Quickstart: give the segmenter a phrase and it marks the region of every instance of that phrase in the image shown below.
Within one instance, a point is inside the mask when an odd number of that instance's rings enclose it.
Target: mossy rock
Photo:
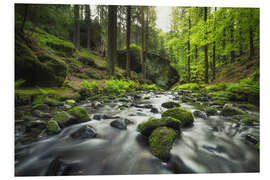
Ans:
[[[15,42],[15,79],[21,79],[25,80],[24,85],[32,86],[36,85],[43,86],[61,86],[66,78],[67,72],[67,67],[65,63],[61,60],[48,54],[44,53],[38,57],[34,53],[32,50],[23,43],[17,40]]]
[[[210,107],[207,107],[206,106],[205,111],[208,116],[212,116],[217,115],[217,110],[214,108]]]
[[[180,104],[172,101],[168,101],[170,102],[166,102],[161,105],[163,107],[169,109],[169,108],[180,107]]]
[[[95,67],[96,65],[94,60],[89,57],[86,57],[82,56],[77,59],[82,63],[82,64]]]
[[[216,105],[221,106],[225,105],[227,101],[226,101],[222,99],[218,99],[214,100],[211,104],[212,105]]]
[[[186,127],[192,125],[194,121],[194,117],[192,113],[192,112],[189,111],[184,108],[180,107],[176,107],[174,108],[168,109],[168,110],[162,113],[162,118],[169,117],[170,117],[180,120],[182,123],[183,127]]]
[[[244,115],[246,113],[241,110],[235,107],[231,104],[227,104],[225,105],[224,106],[221,112],[221,115],[226,116],[240,115]]]
[[[255,120],[253,120],[255,119],[251,117],[247,115],[245,116],[241,119],[242,123],[246,124],[247,125],[252,125]]]
[[[256,145],[256,149],[259,150],[260,150],[260,142],[257,142]]]
[[[56,51],[58,51],[58,53],[56,54],[63,56],[71,57],[75,55],[74,54],[76,50],[72,45],[67,44],[63,43],[59,43],[56,41],[49,41],[51,42],[47,42],[47,45]]]
[[[160,127],[156,129],[155,129],[149,138],[149,142],[151,153],[155,156],[165,161],[169,159],[170,155],[170,150],[171,150],[177,134],[173,129],[166,127]]]
[[[60,132],[61,130],[61,129],[56,121],[52,120],[49,120],[47,123],[46,127],[49,134],[56,134]]]
[[[52,120],[56,121],[61,128],[63,128],[67,125],[70,118],[70,117],[67,112],[63,111],[62,112],[58,112],[51,120]]]
[[[74,119],[78,121],[79,122],[84,122],[89,121],[90,118],[88,113],[87,112],[84,107],[80,106],[76,106],[76,107],[71,108],[73,109],[68,110],[68,112],[72,117],[72,119]]]
[[[258,111],[258,107],[254,106],[256,105],[248,104],[238,104],[237,106],[242,109],[252,111]]]
[[[171,117],[165,117],[161,119],[155,118],[151,118],[148,120],[139,124],[138,127],[139,132],[143,135],[147,137],[150,136],[154,129],[155,129],[162,126],[166,126],[172,128],[180,134],[181,131],[180,128],[182,124],[181,120],[176,119]]]

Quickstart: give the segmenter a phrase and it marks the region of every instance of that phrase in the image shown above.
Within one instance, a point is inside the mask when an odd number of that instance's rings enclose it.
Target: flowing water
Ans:
[[[132,96],[128,96],[124,99],[131,101],[125,102],[119,98],[102,104],[95,109],[91,108],[91,103],[81,104],[88,109],[91,116],[91,121],[66,127],[59,134],[47,137],[26,145],[19,145],[15,147],[20,150],[20,158],[16,158],[15,165],[15,176],[36,175],[46,175],[53,160],[58,159],[62,163],[59,173],[63,175],[101,175],[124,174],[152,174],[185,173],[217,173],[222,172],[226,173],[239,172],[259,172],[259,151],[254,147],[256,146],[245,139],[246,135],[251,134],[257,137],[259,136],[259,124],[252,126],[238,125],[227,119],[221,116],[211,116],[206,119],[196,118],[192,127],[186,128],[182,128],[182,134],[174,143],[171,153],[171,158],[169,162],[163,162],[151,154],[146,140],[137,130],[137,125],[142,122],[147,120],[151,117],[161,118],[161,113],[152,113],[150,108],[143,108],[138,106],[134,106],[134,103],[138,105],[150,104],[161,112],[165,110],[160,104],[172,100],[179,95],[173,92],[166,92],[162,93],[155,93],[139,94],[142,98],[134,101]],[[74,139],[69,135],[86,125],[90,125],[95,128],[98,134],[96,138],[82,139]],[[109,124],[116,119],[112,118],[125,119],[129,119],[135,123],[128,125],[126,130],[121,130],[113,127]],[[96,120],[92,119],[94,114],[99,114],[106,115],[107,119]],[[181,106],[192,111],[196,110],[193,106],[183,103]],[[129,105],[126,109],[120,111],[119,106],[123,104]],[[252,112],[254,117],[259,118],[259,113]],[[144,99],[145,95],[151,99]]]

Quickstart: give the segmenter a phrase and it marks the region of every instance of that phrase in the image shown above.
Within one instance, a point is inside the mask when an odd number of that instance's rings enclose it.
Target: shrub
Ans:
[[[198,84],[196,83],[188,83],[180,85],[174,87],[174,88],[171,89],[173,90],[198,90],[202,87]]]
[[[21,85],[26,81],[22,79],[18,79],[20,80],[16,80],[15,83],[15,89],[19,89],[17,88],[21,87]]]
[[[107,80],[106,83],[106,93],[110,95],[117,95],[122,94],[126,92],[130,92],[135,90],[136,83],[134,81],[130,80],[126,81],[122,80]]]
[[[161,88],[160,88],[155,84],[147,85],[149,84],[142,84],[142,89],[148,91],[154,90],[153,91],[161,90]]]
[[[90,82],[85,80],[81,82],[81,84],[82,88],[79,91],[80,97],[78,98],[82,99],[85,99],[90,97],[96,95],[99,91],[96,81],[92,81]]]

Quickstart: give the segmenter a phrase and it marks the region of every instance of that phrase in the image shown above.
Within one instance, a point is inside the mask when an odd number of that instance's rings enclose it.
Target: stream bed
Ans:
[[[242,124],[238,124],[225,117],[219,115],[213,116],[208,116],[206,119],[195,117],[193,126],[188,128],[182,128],[182,133],[180,137],[175,140],[171,153],[171,157],[168,162],[164,162],[151,154],[147,141],[137,130],[137,125],[142,122],[147,120],[151,117],[161,118],[161,112],[167,110],[160,105],[165,102],[181,99],[181,95],[176,92],[158,92],[142,93],[138,95],[129,95],[100,103],[101,102],[92,102],[81,104],[80,105],[85,107],[90,115],[90,121],[83,123],[72,125],[65,128],[57,135],[41,137],[37,140],[27,144],[16,144],[15,149],[15,176],[22,176],[65,175],[111,175],[134,174],[160,174],[183,173],[228,173],[251,172],[259,172],[259,152],[253,143],[247,140],[248,136],[259,138],[259,123],[249,126]],[[92,138],[73,138],[72,134],[88,124],[95,129],[96,136]],[[112,127],[111,123],[117,119],[128,123],[126,129],[121,129]],[[189,103],[181,103],[181,106],[193,112],[197,109]],[[259,120],[259,112],[248,112],[252,115]],[[126,108],[118,108],[124,105]]]

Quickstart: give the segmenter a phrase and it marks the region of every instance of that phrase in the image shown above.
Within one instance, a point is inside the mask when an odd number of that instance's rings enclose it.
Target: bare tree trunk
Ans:
[[[190,68],[190,37],[191,23],[190,15],[189,14],[188,23],[189,30],[188,33],[188,43],[187,44],[188,48],[187,46],[188,50],[188,61],[187,65],[188,65],[187,69],[188,73],[188,81],[189,83],[191,79]]]
[[[28,6],[26,3],[24,6],[24,14],[23,21],[21,29],[22,33],[24,30],[24,28],[27,17],[28,13]]]
[[[126,63],[126,70],[127,78],[130,78],[130,30],[131,26],[130,28],[131,24],[131,6],[127,6],[127,18],[126,22],[127,20],[126,27],[127,31],[126,38],[126,48],[127,52]]]
[[[111,5],[110,5],[108,9],[108,47],[107,66],[107,72],[109,76],[109,78],[112,78],[114,75],[114,66],[117,56],[116,50],[117,52],[117,6]]]
[[[76,49],[79,49],[80,47],[80,18],[79,20],[80,14],[79,5],[75,5],[74,8],[75,25],[74,34],[74,42]]]
[[[208,65],[209,67],[208,62],[208,48],[207,43],[204,47],[204,54],[205,68],[205,83],[208,84]],[[207,21],[207,7],[205,7],[204,10],[204,20],[206,24]]]
[[[249,59],[251,60],[255,53],[254,52],[253,37],[253,32],[252,28],[250,28],[249,33],[249,37],[250,51]]]
[[[213,62],[212,66],[213,66],[212,70],[213,74],[213,80],[215,80],[215,76],[216,66],[216,41],[214,41],[213,44]],[[216,37],[216,19],[214,19],[214,31]],[[215,12],[217,10],[216,6],[215,8]]]
[[[91,14],[90,5],[85,5],[85,16],[87,24],[87,49],[91,50],[90,49],[90,45],[91,39],[90,32],[91,18]]]
[[[145,46],[144,31],[144,25],[145,27],[144,22],[145,24],[144,20],[145,22],[144,15],[144,7],[141,7],[141,39],[142,37],[141,42],[142,40],[141,45],[142,45],[141,60],[141,69],[144,79],[145,77],[145,66],[144,68],[145,64],[144,55],[145,48],[144,44]]]

